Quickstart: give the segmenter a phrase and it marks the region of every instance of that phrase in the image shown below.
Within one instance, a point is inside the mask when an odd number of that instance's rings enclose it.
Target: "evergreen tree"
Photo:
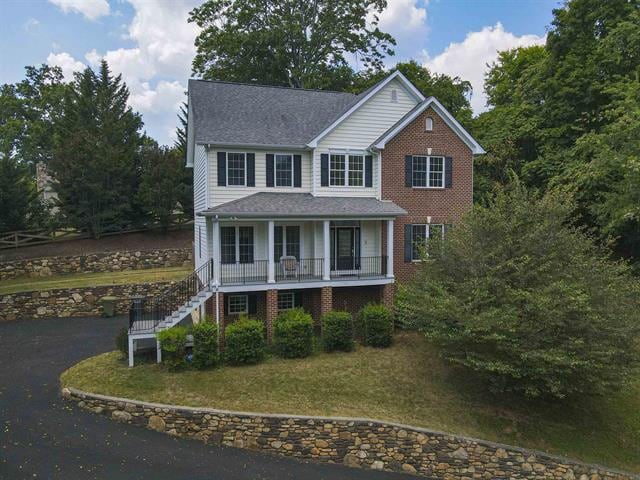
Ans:
[[[37,194],[34,183],[33,177],[30,173],[28,166],[19,164],[15,157],[11,157],[0,152],[0,232],[26,229],[32,226],[33,217],[39,206]]]
[[[155,141],[148,139],[143,149],[143,173],[138,195],[138,201],[152,220],[158,223],[165,229],[169,227],[173,221],[174,215],[182,209],[187,216],[192,217],[193,211],[184,211],[184,207],[181,203],[185,198],[192,198],[191,179],[191,171],[185,168],[184,158],[177,148],[159,147]],[[189,185],[183,181],[188,172]]]
[[[77,75],[72,89],[65,95],[64,112],[56,126],[53,157],[50,163],[50,170],[54,180],[54,188],[58,195],[60,209],[69,225],[91,233],[96,239],[106,228],[118,228],[139,221],[133,202],[139,182],[139,151],[142,140],[140,132],[142,125],[141,117],[126,105],[130,93],[119,75],[114,78],[110,73],[107,63],[103,60],[97,75],[89,68]]]

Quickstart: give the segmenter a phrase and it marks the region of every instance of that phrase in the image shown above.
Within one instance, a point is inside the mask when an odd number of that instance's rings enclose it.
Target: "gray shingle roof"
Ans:
[[[189,94],[193,111],[196,143],[219,144],[256,145],[304,146],[362,97],[348,93],[300,89],[213,81],[193,80],[189,81]]]
[[[404,209],[389,201],[382,201],[369,197],[319,197],[306,193],[290,193],[260,192],[255,194],[214,207],[199,214],[206,216],[218,216],[222,218],[236,217],[241,218],[279,218],[306,217],[317,218],[340,217],[393,217],[407,214]]]

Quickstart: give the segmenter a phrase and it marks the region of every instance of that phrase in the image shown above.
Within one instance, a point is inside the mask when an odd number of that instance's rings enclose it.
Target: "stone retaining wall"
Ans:
[[[263,451],[368,469],[406,472],[434,478],[471,480],[503,478],[518,479],[594,480],[631,480],[639,477],[598,466],[588,465],[534,451],[402,425],[365,419],[328,418],[232,412],[201,408],[180,407],[148,403],[87,393],[71,388],[63,388],[62,393],[64,398],[77,402],[79,406],[121,422],[145,427],[175,436],[199,439],[209,443]]]
[[[80,273],[96,273],[126,270],[135,270],[162,267],[193,266],[192,253],[191,248],[175,248],[173,249],[159,249],[143,251],[121,251],[69,256],[47,257],[13,260],[0,262],[0,281],[24,276],[43,277]]]
[[[128,310],[132,296],[140,295],[150,297],[162,293],[172,282],[155,282],[148,283],[103,286],[79,288],[57,289],[14,293],[0,296],[0,321],[11,321],[19,319],[29,319],[55,317],[88,316],[93,316],[102,314],[100,299],[105,296],[114,296],[118,298],[116,309],[116,314],[125,314]]]

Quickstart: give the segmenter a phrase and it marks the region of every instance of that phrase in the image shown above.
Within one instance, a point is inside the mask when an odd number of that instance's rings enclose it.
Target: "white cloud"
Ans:
[[[167,135],[169,131],[174,132],[177,121],[177,115],[180,104],[185,101],[186,84],[191,72],[191,62],[195,54],[194,40],[198,32],[198,27],[187,22],[189,10],[201,3],[197,0],[176,0],[169,2],[158,0],[128,0],[135,12],[130,24],[124,28],[126,34],[122,37],[136,44],[131,48],[122,48],[100,52],[94,49],[85,54],[85,59],[94,68],[98,66],[101,59],[105,58],[114,74],[121,74],[130,91],[129,104],[137,111],[143,114],[146,127],[149,134],[161,143],[171,143],[175,137],[174,133]]]
[[[420,46],[426,38],[428,31],[427,22],[427,11],[426,6],[428,1],[422,1],[419,7],[419,0],[389,0],[386,8],[379,16],[379,27],[382,31],[390,34],[396,39],[397,43],[395,49],[396,55],[386,59],[386,63],[392,64],[412,57],[416,47],[417,42]]]
[[[73,79],[73,73],[81,71],[86,68],[85,64],[76,60],[67,52],[63,52],[59,53],[50,53],[47,58],[47,64],[51,66],[59,66],[62,70],[65,80],[69,81]]]
[[[28,33],[34,33],[40,24],[40,21],[34,18],[29,18],[23,25],[24,30]]]
[[[517,36],[505,30],[499,21],[495,26],[488,26],[477,32],[469,32],[464,40],[458,43],[452,43],[440,54],[432,58],[427,55],[427,60],[425,64],[431,71],[460,77],[461,79],[470,81],[473,87],[473,95],[471,102],[474,113],[478,114],[486,109],[486,95],[484,91],[484,77],[489,65],[497,59],[499,51],[520,47],[544,43],[545,37],[531,34],[527,35]]]
[[[107,0],[49,0],[49,2],[55,5],[64,12],[67,13],[71,12],[83,14],[88,20],[95,20],[102,16],[108,15],[110,11],[110,7]]]

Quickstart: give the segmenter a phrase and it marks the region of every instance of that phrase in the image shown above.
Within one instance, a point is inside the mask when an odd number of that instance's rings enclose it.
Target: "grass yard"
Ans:
[[[168,373],[164,367],[149,363],[129,369],[119,352],[111,352],[87,359],[68,370],[60,377],[63,385],[98,393],[164,403],[246,411],[288,413],[333,416],[355,416],[394,421],[542,450],[640,473],[640,381],[631,389],[611,396],[562,405],[558,403],[530,404],[515,399],[491,397],[482,383],[469,377],[465,372],[442,362],[420,335],[406,333],[397,335],[393,347],[382,350],[360,347],[353,353],[318,353],[305,360],[287,360],[272,358],[259,365],[244,367],[227,367],[203,372],[195,371]]]
[[[0,295],[28,291],[39,291],[63,288],[76,288],[115,285],[150,282],[171,281],[177,281],[189,275],[193,270],[183,267],[170,267],[139,270],[132,270],[115,272],[93,273],[80,274],[39,278],[19,278],[2,281],[0,285]]]

